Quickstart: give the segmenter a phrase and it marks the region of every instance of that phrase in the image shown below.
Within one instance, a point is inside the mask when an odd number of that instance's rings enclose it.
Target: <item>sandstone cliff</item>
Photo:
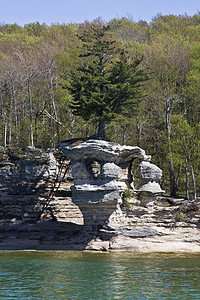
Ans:
[[[83,214],[79,206],[72,202],[71,191],[70,187],[74,184],[71,174],[71,168],[69,160],[59,150],[53,151],[49,149],[44,150],[28,147],[23,150],[6,149],[0,148],[0,229],[1,233],[0,244],[0,249],[19,249],[84,250],[120,250],[143,251],[191,251],[200,252],[200,228],[200,209],[198,201],[187,201],[183,199],[171,199],[162,195],[157,196],[151,202],[143,198],[139,199],[122,197],[116,208],[112,203],[92,206],[88,203],[84,204],[84,214]],[[92,219],[92,223],[83,226],[85,213],[87,217],[87,221]],[[110,224],[101,223],[101,215],[103,220],[110,216]],[[105,166],[102,172],[108,174],[108,170]],[[95,170],[98,172],[98,165]]]

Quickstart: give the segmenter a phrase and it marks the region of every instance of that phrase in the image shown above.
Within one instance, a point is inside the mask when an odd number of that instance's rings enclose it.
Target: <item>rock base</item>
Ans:
[[[29,213],[29,220],[28,216],[20,221],[19,216],[16,215],[17,210],[28,211],[28,202],[20,203],[20,209],[17,201],[14,206],[14,199],[10,199],[10,203],[4,203],[4,208],[11,208],[17,218],[7,219],[1,220],[0,227],[1,238],[0,239],[0,250],[68,250],[107,251],[123,251],[146,252],[196,252],[200,253],[200,218],[199,201],[193,201],[189,202],[182,199],[173,199],[165,197],[161,199],[157,199],[154,204],[148,207],[137,206],[130,208],[125,207],[111,215],[110,223],[103,226],[99,223],[89,222],[83,225],[83,217],[80,210],[72,203],[70,198],[62,204],[60,199],[55,197],[50,206],[54,215],[53,219],[51,214],[45,214],[46,217],[36,221],[36,213]],[[3,204],[1,197],[0,199],[1,204]],[[88,215],[92,211],[88,210]],[[69,209],[66,209],[66,204]]]

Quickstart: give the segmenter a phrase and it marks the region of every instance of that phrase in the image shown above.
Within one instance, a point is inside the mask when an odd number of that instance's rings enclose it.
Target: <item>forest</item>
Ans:
[[[156,15],[149,24],[142,20],[135,22],[128,18],[117,18],[105,23],[101,18],[79,24],[53,24],[49,26],[37,22],[28,24],[23,27],[13,24],[0,24],[0,149],[21,148],[28,146],[43,148],[57,148],[62,140],[93,136],[99,131],[98,125],[103,121],[107,137],[112,141],[122,144],[139,146],[152,156],[152,161],[163,170],[162,187],[170,196],[183,196],[190,200],[200,196],[200,12],[192,16],[184,15]]]

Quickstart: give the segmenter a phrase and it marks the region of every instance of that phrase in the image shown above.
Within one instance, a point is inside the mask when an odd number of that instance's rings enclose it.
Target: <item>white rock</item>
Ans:
[[[162,190],[158,182],[152,181],[154,182],[149,181],[148,183],[142,185],[137,191],[140,192],[150,192],[154,194],[160,193],[164,193],[164,190]]]
[[[162,170],[154,164],[151,163],[146,161],[142,161],[139,165],[140,171],[140,175],[142,179],[142,180],[147,181],[151,180],[155,181],[159,181],[161,179],[162,175]]]

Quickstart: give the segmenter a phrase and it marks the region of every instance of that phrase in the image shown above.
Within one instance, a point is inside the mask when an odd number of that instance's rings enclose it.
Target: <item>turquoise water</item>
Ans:
[[[152,254],[114,253],[59,252],[28,251],[12,252],[0,251],[0,300],[7,299],[32,300],[43,299],[47,300],[52,299],[56,300],[63,299],[171,299],[179,299],[183,300],[200,299],[200,255]]]

